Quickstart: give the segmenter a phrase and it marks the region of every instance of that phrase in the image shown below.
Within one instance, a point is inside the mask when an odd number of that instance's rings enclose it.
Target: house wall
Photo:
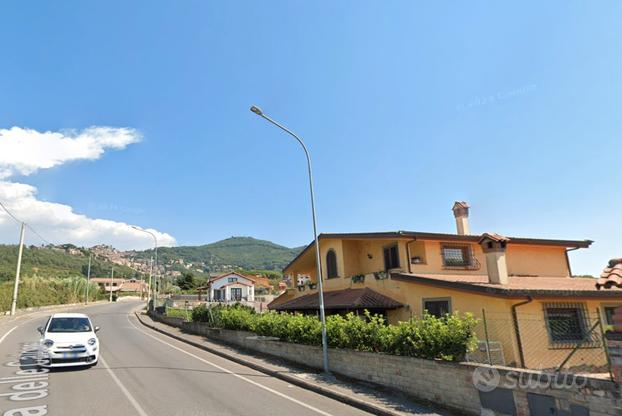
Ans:
[[[587,326],[591,327],[596,324],[599,317],[603,319],[602,309],[603,305],[611,305],[611,302],[603,299],[585,299],[550,298],[546,299],[536,299],[532,302],[518,308],[518,318],[525,358],[525,364],[527,368],[554,368],[560,365],[571,352],[572,348],[567,347],[561,348],[554,345],[550,340],[544,309],[546,303],[575,304],[582,304],[587,312]],[[607,359],[602,342],[602,332],[598,326],[594,334],[598,341],[598,345],[594,347],[586,347],[578,349],[564,367],[580,369],[587,372],[594,372],[607,373]],[[613,304],[622,305],[622,299],[618,302]]]
[[[405,272],[429,274],[444,274],[487,275],[487,271],[485,255],[479,244],[473,243],[461,243],[434,241],[415,241],[408,239],[395,239],[379,240],[375,239],[359,240],[322,239],[320,243],[320,249],[322,264],[322,273],[326,276],[326,254],[330,249],[334,250],[337,256],[339,277],[350,277],[354,275],[371,273],[384,270],[384,261],[383,248],[393,244],[398,244],[400,260],[400,269]],[[521,245],[513,245],[509,243],[506,255],[508,275],[525,276],[564,277],[570,275],[564,247]],[[480,267],[476,269],[444,268],[440,247],[445,243],[459,245],[469,245],[473,256],[477,261]],[[293,264],[286,272],[295,278],[297,274],[309,275],[315,282],[315,264],[314,253],[311,249],[300,264]],[[407,245],[410,252],[410,257],[420,257],[423,261],[417,264],[408,264],[410,260],[407,254]]]
[[[507,248],[506,257],[509,275],[529,275],[551,277],[561,277],[570,276],[564,247],[537,246],[527,245],[515,245],[509,244]]]
[[[320,253],[323,277],[327,275],[326,262],[326,255],[329,250],[333,250],[337,257],[338,276],[342,278],[358,274],[371,273],[384,270],[384,260],[383,251],[384,247],[397,243],[399,247],[400,265],[400,271],[408,271],[405,241],[392,239],[382,240],[359,240],[321,239],[320,244]],[[295,263],[285,270],[285,274],[290,275],[295,285],[297,275],[310,275],[311,281],[316,282],[315,250],[311,249],[306,253]]]
[[[231,288],[242,288],[242,297],[247,299],[249,301],[254,301],[254,282],[249,279],[240,276],[236,274],[232,274],[221,277],[220,279],[216,280],[211,283],[211,299],[214,299],[214,290],[220,290],[224,287],[226,292],[225,299],[227,300],[231,300]],[[229,282],[229,277],[233,278],[237,278],[239,283],[235,283]]]

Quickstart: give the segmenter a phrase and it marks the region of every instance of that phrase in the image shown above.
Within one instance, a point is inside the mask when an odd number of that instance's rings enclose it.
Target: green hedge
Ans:
[[[175,317],[179,318],[188,319],[191,315],[191,311],[183,308],[173,308],[167,307],[166,310],[166,316],[171,317]]]
[[[350,312],[346,316],[336,315],[328,316],[326,320],[328,343],[330,347],[385,353],[431,359],[440,359],[452,361],[462,360],[467,352],[474,348],[476,341],[473,330],[478,321],[469,314],[454,314],[439,318],[427,314],[396,325],[387,325],[382,316],[366,313],[362,318]],[[192,311],[192,321],[205,322],[213,327],[254,332],[259,335],[276,337],[287,342],[314,345],[321,345],[321,324],[317,316],[270,312],[257,315],[254,310],[241,305],[225,306],[219,305],[213,307],[199,306]]]

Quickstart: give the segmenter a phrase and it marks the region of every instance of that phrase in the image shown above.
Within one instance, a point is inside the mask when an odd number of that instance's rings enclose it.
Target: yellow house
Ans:
[[[594,279],[572,278],[568,252],[591,246],[591,240],[565,240],[507,237],[492,233],[471,235],[468,222],[469,206],[464,202],[455,202],[453,209],[457,227],[457,234],[449,234],[403,231],[367,233],[321,234],[319,240],[326,314],[368,311],[385,315],[389,323],[396,323],[427,312],[439,316],[455,312],[470,312],[482,320],[478,330],[479,347],[471,356],[472,360],[534,368],[553,368],[561,365],[575,347],[580,347],[565,364],[569,367],[584,367],[589,371],[602,371],[606,361],[599,324],[606,326],[615,307],[622,304],[622,290],[598,291]],[[307,313],[317,313],[318,303],[315,246],[312,242],[283,270],[290,287],[269,306],[271,310]]]

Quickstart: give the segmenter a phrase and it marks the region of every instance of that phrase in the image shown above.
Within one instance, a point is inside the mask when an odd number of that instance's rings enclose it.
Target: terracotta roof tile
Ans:
[[[467,202],[465,201],[455,201],[453,208],[453,209],[460,208],[469,208],[469,206]]]
[[[324,292],[324,302],[326,310],[350,309],[367,309],[371,310],[378,309],[395,309],[403,306],[401,303],[389,297],[368,288],[352,289],[347,289]],[[269,304],[269,308],[280,311],[309,310],[318,309],[319,302],[319,298],[317,293],[306,295],[281,303],[275,305]]]
[[[479,240],[480,244],[484,239],[489,239],[496,242],[507,242],[511,240],[509,238],[499,234],[490,232],[483,233]]]
[[[487,275],[451,275],[429,274],[415,274],[401,273],[392,275],[392,279],[406,281],[410,281],[459,289],[486,293],[491,295],[512,296],[536,296],[585,297],[622,296],[622,289],[616,289],[606,294],[595,289],[596,279],[585,278],[530,276],[509,276],[509,284],[493,284],[489,282]]]
[[[622,258],[610,260],[608,266],[601,274],[596,284],[596,288],[599,289],[605,288],[606,289],[618,288],[622,288]]]

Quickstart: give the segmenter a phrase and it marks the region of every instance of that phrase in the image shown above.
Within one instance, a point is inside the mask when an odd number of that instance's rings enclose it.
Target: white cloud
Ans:
[[[108,149],[123,149],[128,145],[140,141],[141,136],[137,130],[129,128],[91,127],[80,131],[48,132],[39,132],[35,130],[16,127],[8,129],[0,129],[0,178],[6,178],[16,174],[29,175],[41,169],[46,169],[61,165],[67,162],[78,160],[96,160]]]
[[[8,181],[5,179],[16,174],[29,175],[41,169],[52,168],[74,160],[96,160],[108,149],[121,149],[140,140],[140,134],[136,130],[127,128],[92,127],[79,132],[47,132],[41,133],[34,130],[14,127],[10,129],[0,129],[0,180],[0,197],[0,201],[21,220],[33,227],[45,238],[52,243],[71,243],[81,246],[90,246],[98,244],[108,244],[120,249],[145,249],[153,247],[153,241],[151,237],[132,228],[130,224],[104,219],[89,218],[85,215],[74,212],[73,208],[67,205],[37,199],[37,189],[30,185]],[[17,243],[18,224],[0,209],[0,243]],[[177,244],[171,235],[154,230],[147,229],[157,235],[159,246],[169,246]],[[27,230],[27,244],[40,244],[41,240]]]
[[[36,188],[26,184],[0,181],[0,201],[21,220],[32,226],[46,239],[55,244],[68,242],[81,246],[90,246],[98,244],[108,244],[120,249],[145,249],[153,247],[153,239],[144,233],[136,230],[126,223],[102,219],[96,219],[74,212],[70,206],[57,203],[41,201],[36,198]],[[0,243],[15,243],[18,237],[18,224],[2,211],[0,215]],[[159,246],[171,246],[176,244],[175,240],[171,235],[151,229],[147,229],[156,235]],[[28,244],[42,244],[40,239],[27,229]]]

